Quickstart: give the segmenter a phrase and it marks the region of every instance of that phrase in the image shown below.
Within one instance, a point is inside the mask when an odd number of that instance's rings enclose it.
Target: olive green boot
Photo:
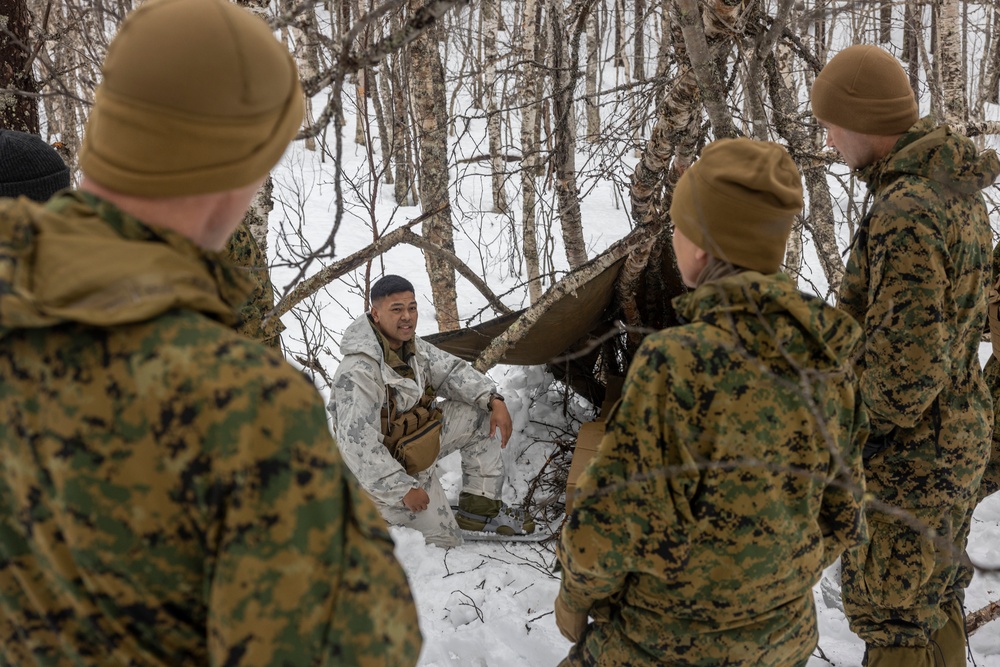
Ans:
[[[478,495],[462,492],[459,498],[459,503],[455,513],[456,522],[462,530],[485,532],[494,532],[500,535],[512,536],[532,533],[535,528],[534,520],[528,517],[523,509],[508,506],[498,499],[494,500]]]
[[[943,657],[943,667],[964,667],[967,663],[967,648],[965,628],[965,617],[961,606],[957,600],[952,600],[946,609],[948,617],[947,624],[930,635],[932,644],[936,644],[939,651],[938,655]]]

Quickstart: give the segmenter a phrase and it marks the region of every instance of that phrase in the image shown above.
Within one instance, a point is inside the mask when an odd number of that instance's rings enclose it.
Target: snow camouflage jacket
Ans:
[[[468,403],[487,411],[489,395],[497,389],[494,383],[462,360],[414,336],[415,354],[408,362],[415,375],[415,380],[402,377],[387,364],[368,315],[364,314],[356,319],[347,329],[342,337],[340,349],[343,358],[334,376],[332,395],[329,406],[335,436],[345,461],[364,487],[371,495],[387,505],[399,504],[406,492],[423,484],[434,473],[435,465],[412,478],[383,444],[380,422],[381,409],[386,405],[389,388],[395,392],[396,410],[401,413],[414,407],[430,385],[438,397]]]
[[[990,279],[991,230],[981,191],[1000,174],[1000,162],[993,150],[979,155],[972,142],[925,117],[902,137],[889,155],[857,173],[868,185],[872,204],[856,231],[840,291],[839,306],[862,324],[866,336],[858,367],[860,390],[869,412],[872,434],[866,467],[867,487],[882,500],[905,509],[944,507],[976,494],[988,454],[992,424],[992,401],[982,375],[978,352],[986,314],[986,288]]]
[[[414,604],[384,523],[340,460],[327,427],[323,403],[312,384],[274,353],[228,328],[247,290],[230,268],[177,234],[154,230],[95,197],[71,192],[40,206],[23,199],[0,202],[0,656],[0,665],[348,665],[414,665],[421,645]]]
[[[861,503],[863,488],[860,448],[867,433],[867,418],[856,389],[850,358],[862,334],[856,322],[819,299],[797,291],[788,277],[747,272],[709,282],[674,301],[677,312],[690,323],[647,336],[630,366],[620,402],[609,417],[606,437],[579,481],[575,506],[560,538],[559,559],[564,572],[560,594],[571,609],[606,619],[592,623],[563,665],[589,665],[592,655],[605,667],[649,665],[744,665],[786,667],[806,660],[818,640],[812,589],[824,569],[845,549],[867,538]]]

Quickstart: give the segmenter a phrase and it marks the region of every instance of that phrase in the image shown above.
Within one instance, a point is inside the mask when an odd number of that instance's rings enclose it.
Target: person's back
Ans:
[[[677,205],[672,210],[678,261],[686,282],[698,288],[674,301],[684,325],[647,336],[632,361],[620,403],[608,420],[608,434],[581,480],[559,551],[565,572],[556,614],[587,607],[594,620],[563,664],[636,665],[803,665],[818,640],[811,588],[844,548],[862,539],[860,448],[868,425],[855,389],[850,357],[861,337],[858,324],[820,299],[800,293],[788,277],[775,273],[779,260],[743,256],[738,267],[711,257],[706,265],[689,267],[686,252],[677,238],[690,229]],[[708,146],[692,181],[719,165],[737,164],[764,156],[769,165],[779,157],[791,193],[798,173],[783,150],[742,141]],[[743,233],[768,238],[762,227],[782,228],[788,213],[771,203],[766,216],[733,215],[747,224]],[[730,258],[729,244],[718,236],[693,242]],[[699,200],[697,216],[713,221],[725,218],[718,206]],[[786,233],[747,246],[783,248]],[[765,183],[746,182],[744,192],[782,189]],[[767,196],[742,194],[749,207]],[[788,199],[787,210],[802,199],[780,194]],[[691,197],[679,183],[680,200]]]
[[[249,287],[219,254],[261,179],[280,157],[301,121],[301,92],[290,56],[259,19],[223,0],[149,0],[128,19],[109,51],[104,87],[93,109],[81,158],[84,190],[63,194],[40,206],[23,199],[0,202],[0,622],[0,665],[43,665],[413,665],[421,648],[415,608],[384,523],[343,465],[327,427],[323,402],[313,386],[276,354],[230,329]],[[241,100],[191,95],[186,102],[216,106],[220,114],[181,113],[147,97],[165,94],[142,56],[161,55],[163,40],[196,59],[217,48],[225,52],[205,76],[260,77],[229,87]],[[118,143],[122,125],[179,150],[152,152],[140,172],[122,168],[133,142]],[[213,133],[227,113],[242,132],[236,141]],[[196,162],[205,154],[181,149],[220,139],[207,166]],[[188,23],[200,25],[202,39],[192,39]],[[140,208],[152,217],[140,219],[125,209]],[[159,115],[179,119],[165,130]],[[159,61],[159,75],[171,69]]]

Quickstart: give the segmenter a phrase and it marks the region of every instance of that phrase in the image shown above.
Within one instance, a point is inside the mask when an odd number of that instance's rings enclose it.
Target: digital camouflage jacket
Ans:
[[[227,259],[240,271],[247,276],[252,284],[251,294],[239,309],[240,321],[237,325],[237,331],[274,349],[280,349],[281,343],[280,336],[285,327],[278,318],[264,319],[274,306],[274,293],[266,258],[244,219],[240,224],[228,241],[225,254]]]
[[[992,151],[979,155],[973,143],[925,117],[902,137],[887,157],[857,172],[870,189],[871,205],[856,231],[840,291],[839,306],[863,325],[865,340],[858,366],[860,390],[869,412],[872,434],[865,473],[868,486],[881,500],[905,509],[943,507],[976,494],[988,452],[992,422],[992,402],[981,372],[978,350],[986,316],[986,287],[990,278],[991,230],[981,191],[999,175],[1000,162]]]
[[[421,645],[414,604],[383,521],[343,465],[328,431],[323,403],[311,383],[271,351],[229,329],[247,290],[230,267],[175,233],[154,230],[93,196],[71,192],[40,206],[21,198],[0,204],[0,665],[210,665],[413,665]]]
[[[787,276],[746,272],[707,283],[674,301],[678,314],[690,323],[647,336],[631,363],[620,401],[608,419],[607,433],[579,481],[575,504],[558,546],[563,575],[560,594],[572,610],[589,610],[596,620],[564,664],[585,666],[594,655],[601,666],[702,665],[790,666],[806,660],[818,640],[812,589],[826,566],[867,535],[861,507],[863,488],[860,448],[867,433],[867,419],[856,390],[851,357],[861,336],[857,322],[820,300],[797,291]]]
[[[408,361],[414,372],[414,379],[401,376],[385,362],[384,354],[366,313],[357,318],[344,332],[340,348],[343,358],[335,373],[329,408],[335,436],[345,461],[364,487],[372,496],[389,505],[398,504],[409,490],[423,484],[425,477],[434,474],[435,465],[418,474],[419,480],[410,476],[384,445],[380,422],[380,415],[390,389],[394,391],[397,411],[401,413],[415,407],[429,385],[438,397],[463,402],[487,410],[489,395],[496,390],[496,385],[467,362],[414,336],[415,353]]]
[[[984,472],[979,492],[979,500],[1000,490],[1000,429],[996,428],[1000,421],[1000,373],[1000,360],[996,353],[1000,346],[1000,292],[997,288],[1000,284],[1000,243],[993,250],[992,277],[993,282],[989,292],[990,307],[989,312],[993,352],[984,367],[984,378],[990,390],[993,401],[994,428],[992,434],[992,444],[989,461]]]

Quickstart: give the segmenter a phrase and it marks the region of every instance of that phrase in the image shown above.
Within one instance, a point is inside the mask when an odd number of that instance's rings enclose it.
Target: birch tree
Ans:
[[[521,66],[519,87],[521,103],[521,128],[520,132],[522,159],[521,164],[522,230],[524,260],[530,302],[535,303],[542,294],[536,223],[536,206],[537,198],[536,181],[540,151],[538,125],[539,121],[540,87],[538,76],[536,46],[541,18],[541,7],[538,0],[524,0],[521,28],[521,47],[519,51]]]
[[[438,50],[439,30],[436,26],[427,29],[411,43],[408,50],[411,70],[410,93],[418,135],[419,158],[418,162],[420,203],[424,211],[441,210],[423,223],[423,235],[428,241],[453,253],[454,245],[449,198],[450,171],[447,146],[448,124],[443,62]],[[451,266],[436,255],[424,255],[431,286],[434,306],[439,329],[445,332],[459,327],[455,274]],[[418,9],[411,0],[411,10]]]

